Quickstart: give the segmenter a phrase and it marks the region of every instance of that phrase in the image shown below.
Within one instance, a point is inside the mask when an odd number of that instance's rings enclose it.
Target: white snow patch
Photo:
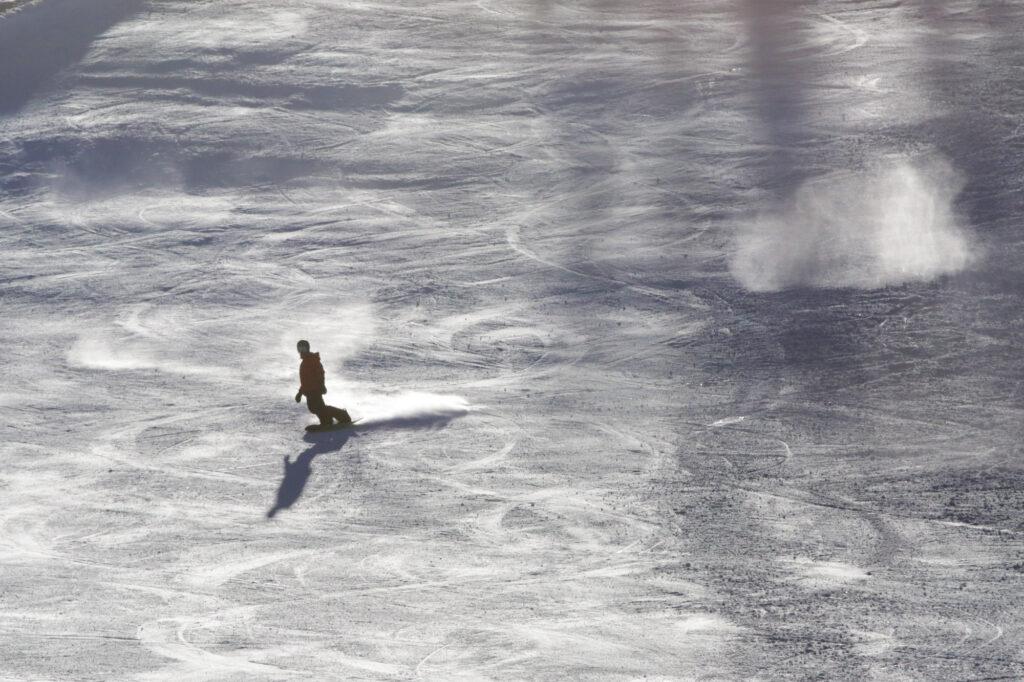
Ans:
[[[709,425],[714,428],[726,426],[743,422],[748,417],[744,416],[732,416],[717,420]]]
[[[854,643],[853,648],[856,653],[863,656],[880,656],[885,654],[897,647],[901,643],[891,634],[869,631],[852,630],[852,634],[860,640]]]
[[[60,191],[50,191],[45,199],[28,212],[33,220],[56,225],[70,225],[82,231],[116,238],[126,233],[158,231],[165,240],[169,230],[207,230],[228,225],[235,205],[228,200],[220,197],[188,195],[178,190],[164,190],[142,195],[134,193],[109,196],[79,201],[78,196],[94,189],[94,182],[88,178],[83,178],[68,168],[58,168],[55,183]]]
[[[938,525],[943,525],[951,527],[964,528],[989,532],[994,532],[1008,534],[1012,534],[1013,531],[988,525],[971,524],[963,522],[953,521],[938,521]]]
[[[870,577],[864,570],[853,565],[835,561],[816,561],[806,558],[800,558],[788,562],[798,573],[797,580],[826,587],[837,584],[845,584],[866,579]]]
[[[10,407],[22,404],[30,397],[18,392],[4,392],[0,394],[0,407]]]
[[[250,7],[248,14],[237,14],[223,17],[207,16],[200,22],[195,21],[194,15],[182,13],[180,20],[174,21],[165,15],[159,18],[159,30],[150,22],[138,21],[119,29],[126,34],[133,31],[145,33],[149,37],[164,35],[155,43],[172,42],[175,49],[180,50],[194,49],[203,50],[241,50],[258,46],[280,48],[280,42],[300,37],[308,32],[310,26],[305,12],[291,10],[278,10]]]
[[[114,370],[131,370],[156,368],[157,362],[147,352],[136,349],[130,349],[120,346],[115,350],[115,344],[99,335],[94,333],[88,333],[79,337],[68,353],[68,361],[73,365],[91,369]]]
[[[731,623],[717,614],[693,614],[676,623],[676,628],[686,635],[697,634],[705,635],[726,634],[740,632],[742,628]]]
[[[185,376],[223,376],[227,370],[175,359],[161,352],[159,344],[142,339],[121,339],[96,331],[89,331],[80,335],[67,354],[69,364],[82,368],[112,371],[153,370],[175,373]]]

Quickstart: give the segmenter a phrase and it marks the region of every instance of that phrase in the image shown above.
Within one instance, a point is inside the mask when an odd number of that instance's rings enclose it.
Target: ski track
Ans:
[[[996,176],[1021,177],[1004,148],[1024,127],[1008,81],[1022,12],[969,1],[954,14],[909,3],[770,3],[778,17],[749,2],[636,3],[464,0],[443,4],[298,1],[279,8],[248,0],[151,3],[91,37],[58,10],[67,0],[43,0],[0,16],[0,43],[42,60],[39,83],[16,83],[17,107],[0,119],[0,235],[4,367],[0,573],[4,575],[0,677],[15,679],[709,679],[1022,678],[1016,408],[1014,293],[942,281],[875,291],[745,293],[727,272],[735,226],[783,197],[795,179],[849,177],[876,158],[945,146],[968,178],[1004,211],[1011,203]],[[364,418],[360,428],[303,437],[306,409],[293,403],[299,337],[324,354],[330,401]],[[50,25],[88,49],[47,57],[21,41]],[[1018,244],[992,219],[980,231],[1015,259]],[[973,144],[953,125],[970,113]],[[963,75],[941,67],[955,48]],[[988,172],[979,155],[1006,166]]]

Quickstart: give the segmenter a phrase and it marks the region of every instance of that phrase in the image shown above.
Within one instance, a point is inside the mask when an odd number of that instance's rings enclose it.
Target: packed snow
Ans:
[[[426,679],[1005,679],[1024,677],[1021,300],[1024,151],[1024,4],[994,0],[470,1],[10,0],[0,3],[0,408],[5,436],[0,441],[0,679],[153,680]],[[308,339],[327,367],[327,400],[362,420],[350,429],[307,435],[313,416],[295,402],[298,339]]]

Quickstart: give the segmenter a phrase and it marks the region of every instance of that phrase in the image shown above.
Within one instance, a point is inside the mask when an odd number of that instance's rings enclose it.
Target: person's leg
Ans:
[[[324,403],[322,396],[318,395],[311,396],[307,395],[306,398],[308,410],[318,417],[321,426],[327,426],[331,425],[331,417]]]
[[[327,405],[325,408],[325,412],[331,416],[338,424],[346,424],[351,423],[352,419],[347,410]]]

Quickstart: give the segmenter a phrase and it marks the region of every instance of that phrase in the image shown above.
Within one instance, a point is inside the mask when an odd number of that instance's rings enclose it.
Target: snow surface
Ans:
[[[41,0],[0,16],[0,424],[0,678],[81,680],[494,679],[1007,679],[1024,677],[1021,256],[1024,161],[1024,4],[994,0],[507,1],[443,2]],[[329,401],[365,420],[352,430],[305,435],[311,416],[294,402],[300,337],[325,358]]]

